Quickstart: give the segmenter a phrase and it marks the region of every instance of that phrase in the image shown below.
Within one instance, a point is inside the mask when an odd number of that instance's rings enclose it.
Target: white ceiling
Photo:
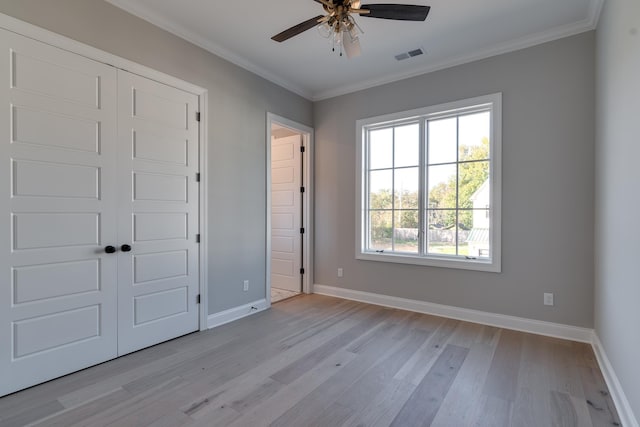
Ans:
[[[361,35],[362,57],[347,59],[331,51],[330,41],[321,37],[317,30],[313,29],[282,43],[273,42],[270,37],[298,23],[323,13],[321,5],[312,0],[106,0],[111,3],[167,30],[261,76],[312,100],[322,99],[479,59],[594,29],[604,0],[363,0],[362,3],[406,3],[432,6],[426,22],[405,22],[356,17],[365,34]],[[420,47],[426,51],[425,55],[398,62],[393,56]]]

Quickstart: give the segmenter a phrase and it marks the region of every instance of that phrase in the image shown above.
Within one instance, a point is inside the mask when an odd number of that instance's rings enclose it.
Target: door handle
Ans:
[[[131,245],[125,244],[121,246],[121,251],[124,252],[130,252],[132,249]]]
[[[116,252],[118,250],[113,246],[106,246],[105,248],[105,252],[108,254],[112,254]]]

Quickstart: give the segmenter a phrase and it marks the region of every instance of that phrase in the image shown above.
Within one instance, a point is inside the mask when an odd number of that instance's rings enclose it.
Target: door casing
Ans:
[[[302,267],[305,271],[302,282],[302,292],[306,294],[313,294],[313,198],[314,190],[313,186],[314,166],[314,129],[310,127],[284,117],[268,112],[266,119],[266,132],[265,136],[266,148],[266,251],[265,255],[266,261],[266,293],[267,307],[271,306],[270,296],[271,290],[271,258],[272,242],[271,229],[272,225],[271,220],[272,211],[271,206],[271,194],[272,190],[271,173],[271,147],[272,125],[276,124],[290,129],[302,135],[302,145],[306,148],[303,157],[302,187],[306,187],[302,197],[303,213],[303,221],[302,225],[305,229],[302,247],[303,254]]]

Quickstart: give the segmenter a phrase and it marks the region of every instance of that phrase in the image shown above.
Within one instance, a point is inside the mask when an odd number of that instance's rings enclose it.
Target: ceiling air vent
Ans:
[[[398,61],[406,60],[407,59],[424,54],[424,53],[423,49],[419,48],[407,52],[396,55],[395,58]]]

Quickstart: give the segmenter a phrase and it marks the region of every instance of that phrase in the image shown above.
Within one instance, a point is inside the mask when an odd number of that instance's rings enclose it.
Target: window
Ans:
[[[357,238],[356,257],[360,259],[500,272],[501,94],[487,96],[401,113],[358,121],[358,175]]]

